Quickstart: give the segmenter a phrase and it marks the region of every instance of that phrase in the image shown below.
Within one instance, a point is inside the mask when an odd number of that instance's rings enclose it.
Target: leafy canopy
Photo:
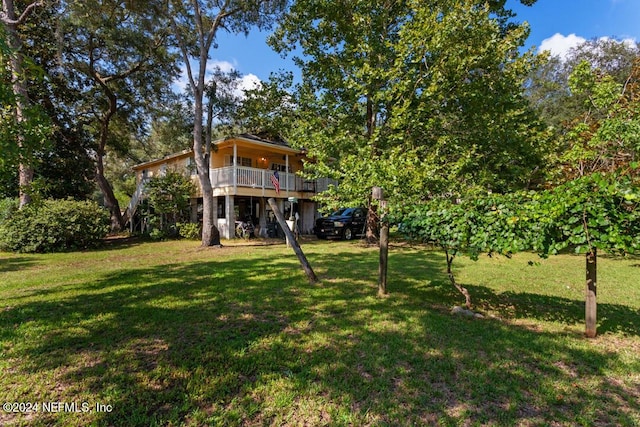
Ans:
[[[332,205],[364,203],[372,186],[383,185],[390,198],[397,200],[420,200],[448,191],[464,192],[469,187],[490,188],[503,191],[528,185],[542,159],[536,144],[542,130],[519,91],[535,60],[532,54],[519,55],[518,51],[527,36],[527,27],[509,23],[510,13],[504,7],[504,2],[450,1],[361,1],[336,3],[317,0],[297,0],[271,40],[272,45],[283,54],[298,46],[304,55],[295,59],[301,67],[303,80],[294,95],[295,111],[287,137],[307,149],[312,159],[305,170],[312,176],[330,176],[341,183],[323,195],[322,200]]]

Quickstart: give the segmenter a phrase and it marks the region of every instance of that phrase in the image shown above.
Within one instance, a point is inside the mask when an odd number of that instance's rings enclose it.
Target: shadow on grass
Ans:
[[[102,243],[100,247],[96,249],[89,249],[92,250],[98,250],[102,251],[109,250],[120,250],[131,247],[137,246],[146,243],[153,241],[140,236],[111,236],[113,237],[108,237],[102,240]]]
[[[34,258],[18,256],[12,256],[4,258],[0,258],[0,273],[22,270],[31,266],[36,262]]]
[[[112,406],[113,412],[94,414],[90,420],[80,414],[50,414],[28,421],[30,425],[81,425],[89,421],[102,425],[290,425],[485,424],[494,425],[570,423],[633,425],[640,410],[637,393],[618,382],[607,380],[605,373],[622,363],[616,355],[573,345],[552,335],[494,321],[470,321],[454,318],[442,310],[458,298],[443,273],[444,259],[438,254],[416,256],[415,252],[396,250],[390,262],[389,298],[374,298],[378,264],[375,251],[323,253],[310,244],[304,249],[324,283],[309,287],[295,258],[267,248],[253,248],[254,257],[206,261],[118,271],[92,283],[74,284],[74,292],[66,298],[26,303],[0,313],[0,325],[5,331],[4,340],[15,344],[5,351],[15,365],[14,370],[29,380],[52,374],[58,386],[46,395],[22,394],[21,400],[95,400]],[[486,302],[526,307],[533,301],[515,294],[506,298],[477,287]],[[528,315],[537,318],[563,306],[564,301],[535,299]],[[43,331],[39,338],[29,337],[29,330]],[[585,380],[585,387],[571,385]]]
[[[492,289],[481,286],[467,285],[468,289],[475,299],[478,306],[486,310],[496,311],[509,318],[524,319],[533,319],[552,322],[558,322],[569,326],[574,325],[585,325],[585,302],[571,299],[523,292],[507,292],[496,294]],[[597,307],[598,313],[598,333],[613,332],[636,336],[640,336],[640,312],[630,307],[618,304],[604,303],[598,303]]]

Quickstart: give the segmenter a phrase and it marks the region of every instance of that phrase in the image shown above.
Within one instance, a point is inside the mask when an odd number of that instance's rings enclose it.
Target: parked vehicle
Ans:
[[[317,219],[315,226],[315,233],[318,237],[323,239],[328,238],[338,238],[350,240],[358,236],[362,236],[365,232],[367,212],[365,208],[360,207],[356,208],[342,208],[328,216]]]

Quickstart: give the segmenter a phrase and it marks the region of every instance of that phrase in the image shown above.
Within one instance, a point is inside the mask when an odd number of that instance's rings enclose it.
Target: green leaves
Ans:
[[[46,200],[28,205],[22,209],[10,211],[6,218],[0,224],[0,248],[17,252],[54,252],[94,247],[98,245],[106,235],[109,229],[109,217],[106,211],[93,202],[89,201],[76,201],[68,199],[66,200]]]
[[[195,190],[194,185],[190,178],[176,171],[167,171],[164,176],[152,178],[146,185],[145,191],[151,205],[157,213],[168,214],[166,213],[183,214],[188,211],[190,196]]]
[[[630,164],[640,156],[640,120],[638,119],[640,111],[638,78],[640,74],[640,60],[636,60],[630,68],[630,73],[624,78],[624,84],[615,80],[614,75],[594,66],[589,61],[583,61],[576,66],[569,78],[569,86],[572,98],[582,101],[582,107],[577,116],[567,122],[565,135],[563,142],[566,147],[559,160],[564,164],[564,176],[580,175],[596,172],[610,172],[624,169],[634,171]]]
[[[425,200],[436,194],[491,188],[498,192],[526,187],[542,161],[538,142],[540,127],[520,92],[524,80],[535,61],[532,54],[518,55],[528,30],[525,26],[507,23],[509,14],[500,2],[458,1],[356,1],[339,4],[322,0],[297,0],[270,42],[281,52],[289,52],[296,44],[305,56],[297,59],[302,69],[303,80],[296,97],[297,114],[290,140],[296,140],[307,149],[314,162],[307,171],[319,176],[330,176],[340,181],[339,189],[326,197],[326,202],[365,203],[371,186],[383,184],[390,201]]]
[[[525,250],[533,250],[544,256],[553,255],[569,247],[577,253],[583,253],[595,248],[617,254],[638,253],[640,249],[640,188],[628,176],[595,174],[574,180],[551,190],[501,195],[492,194],[463,200],[458,203],[449,200],[437,199],[396,214],[395,220],[400,223],[400,231],[411,238],[467,253],[474,259],[481,253],[498,253],[506,255]]]

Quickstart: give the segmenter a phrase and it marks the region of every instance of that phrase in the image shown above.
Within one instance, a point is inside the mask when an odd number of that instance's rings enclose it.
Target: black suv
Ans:
[[[315,234],[320,238],[338,237],[346,240],[350,240],[359,235],[363,235],[365,231],[367,212],[365,208],[342,208],[326,217],[323,217],[316,220],[315,229]]]

